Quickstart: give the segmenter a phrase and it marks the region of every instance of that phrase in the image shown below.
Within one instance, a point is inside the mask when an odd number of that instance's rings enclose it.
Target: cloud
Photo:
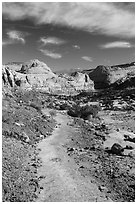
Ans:
[[[88,61],[92,62],[93,60],[91,57],[87,56],[82,56],[84,57],[80,57],[83,59],[87,61]]]
[[[63,56],[61,54],[57,53],[55,53],[46,49],[39,49],[39,51],[43,53],[45,55],[54,59],[59,59]]]
[[[3,40],[2,45],[4,46],[16,43],[20,43],[25,44],[26,40],[25,42],[25,37],[29,34],[27,32],[23,32],[14,30],[11,30],[6,33],[8,37],[8,38]]]
[[[35,2],[3,2],[3,14],[4,18],[11,20],[17,20],[28,19],[32,20],[36,24],[51,24],[65,26],[90,32],[97,32],[104,35],[120,37],[127,38],[133,38],[135,35],[135,14],[134,9],[135,5],[134,3],[126,5],[121,2],[117,3],[105,2],[39,2],[41,3]]]
[[[48,38],[44,37],[41,37],[40,40],[41,44],[42,42],[44,46],[48,44],[57,45],[61,45],[66,43],[66,41],[58,38],[56,37],[46,37]]]
[[[76,45],[71,46],[76,49],[80,49],[80,46]]]
[[[14,43],[10,40],[3,40],[2,42],[2,46],[6,46]]]
[[[134,46],[132,45],[128,42],[122,41],[116,41],[114,42],[110,42],[103,45],[100,45],[100,48],[104,49],[117,48],[130,48]]]
[[[17,41],[22,42],[20,43],[25,44],[25,42],[24,35],[25,37],[24,33],[23,33],[19,31],[13,30],[8,32],[7,33],[7,34],[9,38],[10,39],[14,41],[14,40]]]

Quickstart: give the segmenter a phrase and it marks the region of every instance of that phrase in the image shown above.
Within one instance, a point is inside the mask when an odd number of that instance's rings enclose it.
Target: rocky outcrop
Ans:
[[[15,71],[19,71],[20,70],[23,63],[21,62],[12,62],[4,64],[7,68],[8,66],[10,70]]]
[[[135,73],[134,72],[130,72],[126,74],[126,76],[118,80],[114,83],[110,86],[113,87],[115,89],[122,89],[126,88],[135,87]]]
[[[97,68],[90,72],[89,75],[90,79],[94,81],[95,87],[97,89],[101,89],[109,87],[110,85],[114,83],[118,80],[125,77],[127,74],[128,73],[132,71],[133,72],[135,72],[135,63],[129,63],[131,64],[126,64],[111,66],[107,66],[101,65],[97,66]]]
[[[94,90],[94,84],[87,74],[77,73],[76,72],[75,76],[71,76],[67,75],[68,74],[57,76],[59,75],[54,74],[51,70],[45,63],[41,62],[38,60],[31,60],[31,61],[22,65],[20,70],[16,71],[11,71],[7,66],[3,66],[3,82],[4,86],[6,84],[10,86],[11,87],[18,86],[24,89],[38,88],[41,89],[46,92],[53,93],[63,93],[67,94],[76,93],[80,91],[87,90]]]
[[[5,66],[3,66],[2,69],[2,78],[3,84],[7,85],[8,86],[9,84],[10,87],[14,87],[15,83],[14,80],[14,76],[11,70],[9,70],[9,68]]]
[[[29,62],[22,64],[22,66],[20,70],[19,71],[20,73],[27,74],[47,74],[51,73],[53,76],[53,73],[49,67],[43,62],[42,62],[37,59],[33,59],[35,60],[30,60]]]

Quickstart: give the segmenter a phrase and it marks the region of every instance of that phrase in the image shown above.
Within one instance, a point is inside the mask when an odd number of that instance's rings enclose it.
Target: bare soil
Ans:
[[[92,202],[103,201],[110,201],[109,197],[106,197],[104,193],[99,191],[98,186],[93,182],[91,177],[82,176],[78,169],[80,167],[76,165],[74,160],[67,154],[67,149],[64,147],[69,144],[71,136],[75,137],[74,136],[76,129],[68,124],[73,123],[72,119],[65,114],[57,113],[56,117],[57,125],[50,137],[43,140],[37,145],[41,150],[39,156],[42,162],[42,166],[38,170],[38,175],[43,178],[40,183],[43,188],[38,197],[37,202],[60,202],[64,201],[65,202],[70,201],[68,202],[88,201]]]

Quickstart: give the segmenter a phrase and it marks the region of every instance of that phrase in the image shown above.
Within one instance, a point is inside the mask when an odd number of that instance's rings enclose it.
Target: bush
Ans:
[[[30,106],[36,109],[37,111],[41,112],[41,106],[33,102],[32,103],[31,101]]]
[[[90,115],[91,115],[95,118],[96,118],[98,113],[100,109],[98,106],[89,106],[87,105],[81,108],[81,117],[85,119]]]
[[[73,117],[79,117],[85,119],[89,116],[92,115],[94,118],[98,116],[97,115],[101,108],[99,107],[101,106],[93,105],[89,105],[91,106],[87,105],[83,106],[82,107],[78,105],[73,106],[70,110],[69,108],[68,115],[69,115]]]
[[[52,116],[56,116],[56,111],[55,110],[51,110],[50,112],[49,110],[50,115]]]

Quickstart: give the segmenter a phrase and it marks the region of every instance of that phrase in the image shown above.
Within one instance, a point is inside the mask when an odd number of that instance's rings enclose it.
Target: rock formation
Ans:
[[[69,94],[83,90],[94,90],[94,85],[93,81],[91,81],[88,75],[80,73],[76,73],[75,76],[71,76],[67,75],[68,74],[57,76],[59,75],[54,74],[51,70],[45,63],[41,62],[38,60],[31,60],[30,62],[23,64],[22,63],[21,69],[17,71],[13,71],[9,69],[10,68],[4,65],[3,68],[3,83],[9,85],[9,87],[19,86],[23,89],[39,88],[43,90],[44,91],[52,93],[62,93]]]
[[[131,72],[131,71],[135,73],[135,63],[131,63],[129,64],[124,64],[120,65],[108,66],[101,65],[97,66],[97,68],[90,72],[89,75],[90,79],[94,81],[95,87],[97,89],[101,89],[109,87],[110,85],[114,83],[118,80],[125,77],[127,74],[127,73]]]
[[[95,89],[102,89],[112,87],[117,89],[135,86],[135,63],[126,64],[111,66],[106,66],[100,65],[95,69],[89,72],[74,72],[70,74],[72,75],[66,74],[62,74],[58,75],[52,72],[52,70],[44,63],[36,59],[18,66],[20,66],[20,70],[15,70],[12,63],[12,69],[10,69],[10,66],[4,65],[2,70],[3,84],[12,87],[17,86],[23,89],[27,89],[38,88],[46,92],[52,93],[63,94],[67,94],[77,93],[81,91],[94,91],[94,83],[95,85]]]
[[[110,86],[113,87],[115,89],[122,89],[131,87],[135,87],[135,73],[134,72],[130,72],[126,74],[126,76],[119,79],[114,83]]]

